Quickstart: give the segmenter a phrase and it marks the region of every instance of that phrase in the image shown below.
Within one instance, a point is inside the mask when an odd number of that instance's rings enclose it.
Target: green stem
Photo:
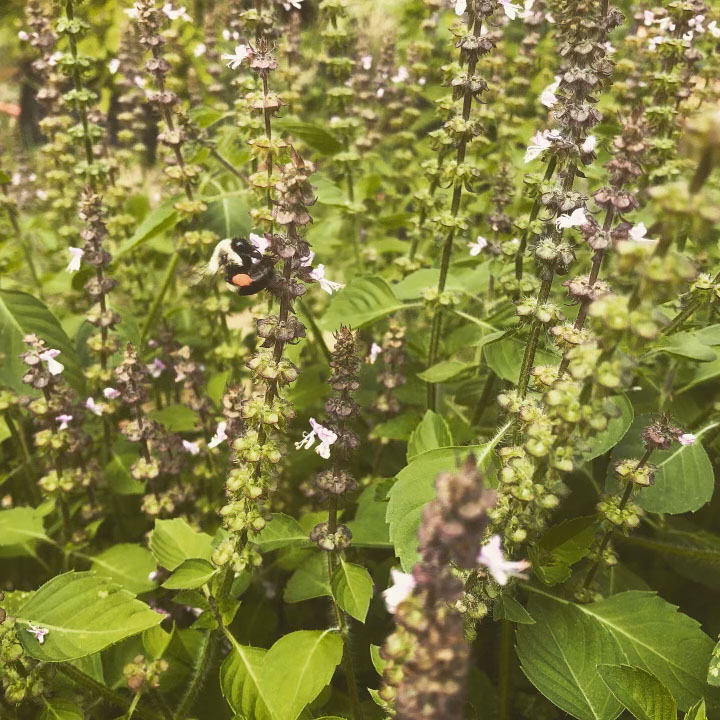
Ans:
[[[159,294],[155,298],[141,330],[141,345],[145,340],[154,323],[161,304],[174,278],[175,271],[177,267],[180,258],[179,253],[175,252],[167,268]]]
[[[126,698],[93,679],[93,678],[68,663],[58,663],[56,666],[58,670],[73,680],[78,687],[84,691],[91,697],[99,696],[109,703],[127,712],[133,703]],[[159,716],[141,707],[136,707],[135,714],[142,720],[160,720]]]
[[[526,393],[527,387],[529,380],[530,371],[533,365],[536,352],[539,340],[540,331],[542,323],[535,316],[531,324],[530,333],[525,348],[518,384],[518,391],[523,398]],[[537,309],[548,300],[552,288],[553,274],[552,270],[546,270],[543,277],[536,304]]]
[[[498,703],[497,720],[507,720],[509,713],[510,671],[510,653],[512,642],[512,624],[507,620],[501,620],[500,625],[500,639],[498,665]]]
[[[602,560],[602,556],[609,543],[614,531],[613,529],[608,529],[604,535],[599,546],[596,559],[587,575],[583,584],[583,588],[589,588],[600,566]],[[619,512],[623,510],[629,501],[633,491],[634,485],[632,481],[628,481],[627,485],[618,507]],[[636,467],[636,470],[641,469],[648,461],[654,449],[651,448],[646,450],[643,456]]]
[[[190,682],[187,686],[174,715],[174,720],[183,720],[192,709],[198,697],[200,691],[207,678],[209,672],[214,663],[215,657],[219,648],[218,641],[219,637],[216,630],[209,630],[204,637],[199,654],[194,665]]]

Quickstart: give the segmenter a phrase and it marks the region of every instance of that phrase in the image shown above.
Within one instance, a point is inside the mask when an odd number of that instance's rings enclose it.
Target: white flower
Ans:
[[[122,394],[116,388],[108,387],[103,390],[103,394],[106,399],[112,400],[117,398]]]
[[[648,48],[650,52],[655,52],[658,45],[665,43],[665,38],[662,36],[654,36],[649,39]]]
[[[678,441],[681,445],[686,446],[692,445],[696,440],[696,435],[689,433],[683,433],[678,437]]]
[[[546,107],[551,108],[556,104],[558,99],[555,93],[559,86],[561,81],[561,76],[554,76],[554,82],[544,88],[540,96],[540,103]]]
[[[22,41],[28,41],[30,37],[28,33],[22,30],[17,33],[17,35],[18,39]]]
[[[301,5],[304,0],[287,0],[287,2],[283,2],[283,6],[286,11],[290,11],[291,7],[297,10],[301,10],[302,9]]]
[[[166,368],[166,366],[159,358],[155,358],[151,364],[146,365],[147,370],[153,378],[158,378]]]
[[[551,13],[547,12],[546,14],[545,12],[545,20],[550,24],[555,24],[555,20]]]
[[[204,56],[207,50],[207,47],[205,43],[199,42],[195,47],[193,51],[194,57],[199,57]]]
[[[629,232],[629,239],[636,243],[645,244],[655,244],[657,240],[646,237],[647,233],[647,227],[641,222],[632,227]]]
[[[85,408],[97,416],[101,416],[103,413],[104,406],[95,402],[94,398],[88,397],[85,403]]]
[[[221,59],[228,61],[226,66],[235,71],[245,59],[250,55],[251,49],[246,45],[236,45],[234,54],[222,54]]]
[[[373,341],[370,350],[368,360],[369,364],[374,364],[382,351],[382,347]]]
[[[324,272],[324,264],[319,264],[310,274],[311,277],[319,283],[321,287],[326,293],[330,294],[345,287],[344,284],[335,282],[325,279]]]
[[[583,208],[578,208],[570,214],[562,214],[557,218],[555,222],[557,229],[562,229],[581,226],[588,222],[587,217]]]
[[[360,58],[361,67],[366,71],[371,69],[372,65],[373,59],[371,55],[365,55]]]
[[[456,0],[455,5],[455,13],[458,17],[462,15],[466,12],[467,6],[467,0]]]
[[[75,272],[79,270],[81,266],[81,262],[84,255],[84,251],[80,248],[73,247],[69,247],[68,251],[71,257],[70,261],[66,267],[66,271],[71,273]]]
[[[208,445],[209,448],[214,448],[218,446],[223,442],[228,439],[226,432],[227,424],[224,420],[218,423],[216,431]]]
[[[703,27],[703,23],[705,20],[705,15],[699,14],[689,20],[688,24],[693,30],[699,34],[703,34],[705,32],[705,28]]]
[[[715,39],[720,38],[720,27],[717,26],[717,21],[713,20],[708,24],[707,29]]]
[[[62,352],[56,349],[48,349],[38,355],[40,359],[46,362],[48,371],[53,375],[57,375],[62,373],[64,369],[64,365],[54,359]]]
[[[655,18],[654,13],[646,9],[643,13],[643,21],[645,26],[649,26],[655,22]]]
[[[530,563],[524,560],[520,561],[511,561],[506,559],[503,554],[501,547],[501,540],[500,536],[496,534],[491,537],[485,545],[481,548],[480,553],[477,558],[478,563],[487,567],[490,573],[498,584],[502,586],[506,585],[510,577],[526,578],[522,571],[530,567]]]
[[[34,635],[35,639],[38,640],[39,644],[44,644],[44,638],[49,632],[48,628],[43,628],[33,624],[29,623],[26,631]]]
[[[118,58],[114,58],[109,61],[108,65],[108,69],[111,74],[115,74],[118,70],[120,66],[120,61]]]
[[[316,439],[319,440],[319,444],[315,450],[316,453],[325,459],[330,458],[330,446],[336,442],[338,436],[333,431],[317,423],[314,418],[308,419],[312,429],[309,433],[303,433],[303,439],[295,443],[296,449],[309,449],[313,447]]]
[[[416,585],[416,582],[412,574],[404,573],[392,567],[391,572],[393,584],[382,593],[388,612],[394,614],[399,606],[412,592]]]
[[[270,241],[265,238],[265,236],[258,235],[254,233],[249,233],[249,239],[250,243],[262,254],[265,254],[270,245]]]
[[[469,252],[471,256],[476,256],[482,252],[484,248],[486,248],[489,242],[482,236],[478,235],[474,243],[468,243]]]
[[[200,449],[197,443],[194,443],[187,440],[182,440],[182,444],[185,450],[192,455],[196,455],[199,453]]]
[[[383,97],[385,92],[384,88],[380,87],[376,92],[376,97],[379,99]]]
[[[664,17],[657,21],[658,26],[661,32],[665,33],[669,32],[673,32],[676,28],[675,24],[672,21],[670,17]]]
[[[62,431],[68,427],[68,423],[73,419],[73,416],[69,414],[62,414],[57,416],[56,415],[56,420],[59,424],[58,430]]]
[[[148,580],[153,582],[158,579],[159,575],[159,574],[158,570],[152,570],[148,575]]]
[[[692,42],[694,35],[693,31],[688,31],[682,35],[682,40],[684,47],[688,48],[691,47]]]
[[[537,132],[531,139],[530,143],[526,151],[524,158],[525,163],[532,161],[553,144],[553,140],[559,139],[562,135],[556,130]]]
[[[391,81],[396,84],[405,82],[409,77],[409,72],[405,66],[400,66],[397,71],[396,75],[391,78]]]
[[[125,8],[123,11],[129,18],[134,20],[138,18],[139,11],[137,5],[137,4],[130,8]]]
[[[594,135],[588,135],[582,144],[581,149],[583,153],[588,153],[593,152],[596,146],[597,141]]]
[[[518,12],[522,11],[522,8],[518,5],[513,3],[508,0],[499,0],[499,2],[502,7],[505,14],[510,20],[514,20]]]
[[[171,3],[165,3],[162,8],[162,12],[171,20],[181,19],[187,22],[192,22],[192,19],[184,7],[180,7],[175,9]]]
[[[534,0],[524,0],[524,4],[523,11],[520,15],[522,20],[526,21],[533,17],[534,14],[533,9],[534,4]]]
[[[144,88],[145,84],[145,80],[142,76],[138,75],[134,75],[133,80],[134,84],[139,88]]]
[[[604,43],[604,45],[607,55],[612,55],[616,53],[616,48],[608,41]]]

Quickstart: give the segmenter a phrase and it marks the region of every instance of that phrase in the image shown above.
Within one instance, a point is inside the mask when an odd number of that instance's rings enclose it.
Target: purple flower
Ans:
[[[310,418],[309,422],[312,428],[311,432],[307,433],[303,433],[303,439],[295,443],[296,449],[309,449],[313,447],[316,439],[319,440],[319,444],[315,450],[316,453],[325,459],[330,458],[330,446],[336,442],[338,436],[333,431],[316,422],[314,418]]]

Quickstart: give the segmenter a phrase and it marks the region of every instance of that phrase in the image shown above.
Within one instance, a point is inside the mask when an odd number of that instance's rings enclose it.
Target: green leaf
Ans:
[[[706,713],[706,708],[705,701],[706,700],[702,699],[688,710],[684,717],[684,720],[708,720]]]
[[[715,357],[712,361],[706,362],[691,368],[690,372],[679,374],[680,384],[679,388],[674,390],[674,394],[677,396],[707,381],[712,380],[720,376],[720,349],[713,348]]]
[[[467,363],[454,360],[448,360],[437,363],[431,367],[417,374],[419,378],[428,383],[442,383],[454,377],[471,368],[475,367],[475,363]]]
[[[707,362],[715,360],[716,354],[706,343],[702,342],[698,333],[694,332],[681,332],[668,336],[662,336],[653,349],[651,349],[650,353],[663,352],[675,356],[694,360],[702,362]]]
[[[130,452],[113,452],[111,461],[105,466],[104,475],[108,485],[113,492],[122,495],[144,494],[146,485],[142,482],[133,478],[130,472],[130,467],[138,458],[137,451]]]
[[[633,501],[648,512],[676,514],[697,510],[712,499],[714,488],[714,475],[711,463],[701,442],[698,438],[692,445],[686,446],[676,443],[667,451],[654,451],[650,461],[657,466],[654,485],[644,488],[634,497]],[[641,457],[644,452],[641,436],[642,429],[651,422],[649,416],[644,415],[637,418],[624,438],[614,449],[611,457],[612,461],[608,469],[607,490],[614,493],[618,488],[617,483],[612,474],[614,463],[623,458]]]
[[[267,650],[259,648],[234,644],[233,649],[222,664],[220,672],[220,683],[223,694],[234,713],[243,718],[252,718],[252,720],[273,720],[266,698],[262,693],[259,682],[259,675]]]
[[[407,460],[410,461],[414,457],[428,451],[453,445],[453,439],[449,426],[443,417],[431,410],[427,410],[424,416],[409,438],[407,450]]]
[[[43,697],[42,700],[44,704],[43,708],[37,720],[83,720],[83,714],[76,703],[62,698],[53,698],[49,700]]]
[[[714,687],[720,687],[720,641],[714,646],[708,667],[707,676],[707,684]]]
[[[403,570],[408,573],[417,560],[417,534],[424,505],[435,496],[434,479],[440,473],[454,470],[470,452],[476,456],[479,470],[488,470],[494,456],[493,449],[508,426],[508,424],[491,442],[481,445],[441,448],[415,456],[405,468],[398,473],[396,481],[390,490],[386,518],[390,528],[390,537]]]
[[[114,643],[141,632],[160,623],[164,617],[138,600],[130,593],[107,580],[90,572],[71,572],[54,577],[37,590],[21,608],[17,621],[22,626],[18,636],[28,654],[38,660],[46,662],[68,661],[95,653]],[[26,627],[30,623],[48,630],[43,643],[39,643]]]
[[[634,416],[633,407],[626,395],[622,394],[613,397],[609,400],[619,409],[619,415],[609,420],[607,427],[604,431],[593,434],[588,440],[582,455],[583,460],[587,462],[599,456],[612,449],[625,435],[632,424]]]
[[[160,409],[156,409],[149,412],[148,416],[153,420],[164,426],[168,430],[172,432],[187,432],[195,430],[200,426],[200,419],[198,413],[194,411],[185,405],[177,404],[173,404]]]
[[[355,328],[359,328],[403,308],[404,304],[396,298],[391,288],[384,279],[375,276],[354,279],[334,297],[327,311],[321,321],[322,327],[327,330],[335,330],[342,324]]]
[[[597,673],[596,664],[623,662],[624,655],[617,641],[607,629],[583,613],[579,607],[569,603],[560,604],[546,598],[533,596],[529,605],[529,611],[536,623],[517,626],[517,652],[523,671],[533,685],[556,706],[579,720],[615,720],[622,708]]]
[[[216,199],[208,203],[208,210],[200,217],[203,227],[216,233],[222,238],[230,238],[238,236],[247,236],[252,228],[247,201],[243,194],[234,192],[222,194]]]
[[[12,509],[0,510],[0,547],[22,545],[39,540],[51,542],[45,533],[42,516],[35,508],[24,506],[19,506]]]
[[[209,581],[217,571],[207,560],[192,558],[184,561],[162,585],[165,589],[192,589],[200,587]]]
[[[96,556],[92,557],[91,569],[98,574],[106,577],[134,594],[138,594],[152,590],[156,587],[156,583],[149,579],[149,574],[156,570],[156,564],[150,552],[139,545],[127,543],[121,543],[113,546]]]
[[[378,483],[374,483],[363,489],[357,501],[357,508],[354,519],[345,523],[352,533],[352,546],[359,547],[389,548],[393,546],[389,538],[389,527],[386,521],[387,502],[381,502],[376,499],[376,494],[378,487]]]
[[[499,378],[518,384],[521,366],[525,348],[525,342],[515,337],[506,336],[484,345],[483,350],[484,357],[487,364]],[[556,365],[559,360],[556,356],[539,348],[535,355],[535,365]]]
[[[21,381],[27,367],[18,356],[28,349],[22,338],[26,335],[34,333],[46,343],[45,347],[60,350],[60,354],[56,359],[66,367],[61,377],[78,392],[82,392],[84,388],[84,379],[73,343],[66,334],[58,321],[43,302],[24,292],[5,290],[0,290],[0,383],[20,393],[28,393],[28,386]]]
[[[164,655],[174,635],[175,625],[169,633],[159,625],[144,631],[142,635],[142,643],[145,651],[151,659],[159,659]]]
[[[331,584],[332,594],[338,605],[352,617],[364,624],[373,592],[373,582],[371,576],[365,568],[358,565],[347,563],[341,558],[340,563],[333,573]]]
[[[295,136],[303,140],[307,145],[323,154],[330,155],[334,154],[343,150],[343,145],[336,137],[326,130],[314,124],[281,119],[273,121],[273,126],[277,128],[282,132],[287,133],[291,136]]]
[[[157,519],[149,540],[149,547],[159,565],[171,571],[175,570],[186,560],[191,558],[210,559],[212,552],[212,537],[204,533],[194,531],[182,517],[168,520]]]
[[[537,545],[531,548],[529,553],[535,572],[542,581],[550,586],[566,580],[570,577],[570,567],[586,556],[593,541],[598,528],[597,516],[589,517],[580,517],[564,521],[545,532]]]
[[[150,211],[140,224],[137,227],[133,235],[122,242],[114,254],[115,261],[121,256],[154,237],[174,226],[178,221],[178,215],[173,207],[175,200],[174,199],[165,203]]]
[[[253,539],[253,543],[257,545],[260,552],[267,552],[289,546],[303,546],[310,547],[311,543],[308,536],[296,519],[282,513],[273,513],[271,521],[267,523],[264,529]]]
[[[313,552],[291,575],[284,589],[283,598],[286,603],[294,603],[319,597],[332,595],[328,573],[328,569],[326,553]]]
[[[382,676],[384,668],[388,662],[382,659],[380,655],[380,646],[376,645],[370,644],[370,655],[372,664],[378,675]]]
[[[599,664],[597,669],[603,681],[618,701],[638,720],[677,720],[677,710],[675,701],[667,688],[653,675],[642,669],[626,665],[609,665]]]
[[[525,608],[511,596],[502,594],[497,599],[493,607],[493,619],[498,620],[502,619],[521,624],[534,624],[535,621]]]
[[[261,666],[260,687],[263,697],[269,699],[269,706],[273,720],[296,720],[306,705],[314,700],[323,689],[330,683],[336,667],[342,658],[343,644],[339,634],[326,629],[325,631],[297,631],[284,636],[277,641],[266,654]]]
[[[623,652],[623,656],[615,660],[600,659],[597,663],[618,664],[631,664],[655,675],[671,692],[681,710],[686,710],[704,694],[707,669],[714,643],[700,628],[699,623],[684,614],[677,612],[677,607],[660,598],[653,592],[632,590],[617,594],[598,602],[573,606],[597,624],[607,630],[615,637]],[[551,601],[565,606],[573,604],[560,598],[550,597]],[[532,609],[531,614],[539,621]]]
[[[233,711],[242,717],[254,720],[296,720],[308,703],[312,702],[329,683],[342,656],[342,639],[330,630],[322,631],[299,631],[283,636],[267,651],[233,642],[233,649],[221,667],[221,685],[223,693]]]

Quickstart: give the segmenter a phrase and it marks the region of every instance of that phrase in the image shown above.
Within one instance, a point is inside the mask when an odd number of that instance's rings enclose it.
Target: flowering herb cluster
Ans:
[[[713,492],[720,451],[720,111],[720,7],[709,1],[511,0],[29,0],[0,6],[0,337],[0,717],[12,720],[100,720],[515,719],[708,720],[720,709],[719,525]]]

